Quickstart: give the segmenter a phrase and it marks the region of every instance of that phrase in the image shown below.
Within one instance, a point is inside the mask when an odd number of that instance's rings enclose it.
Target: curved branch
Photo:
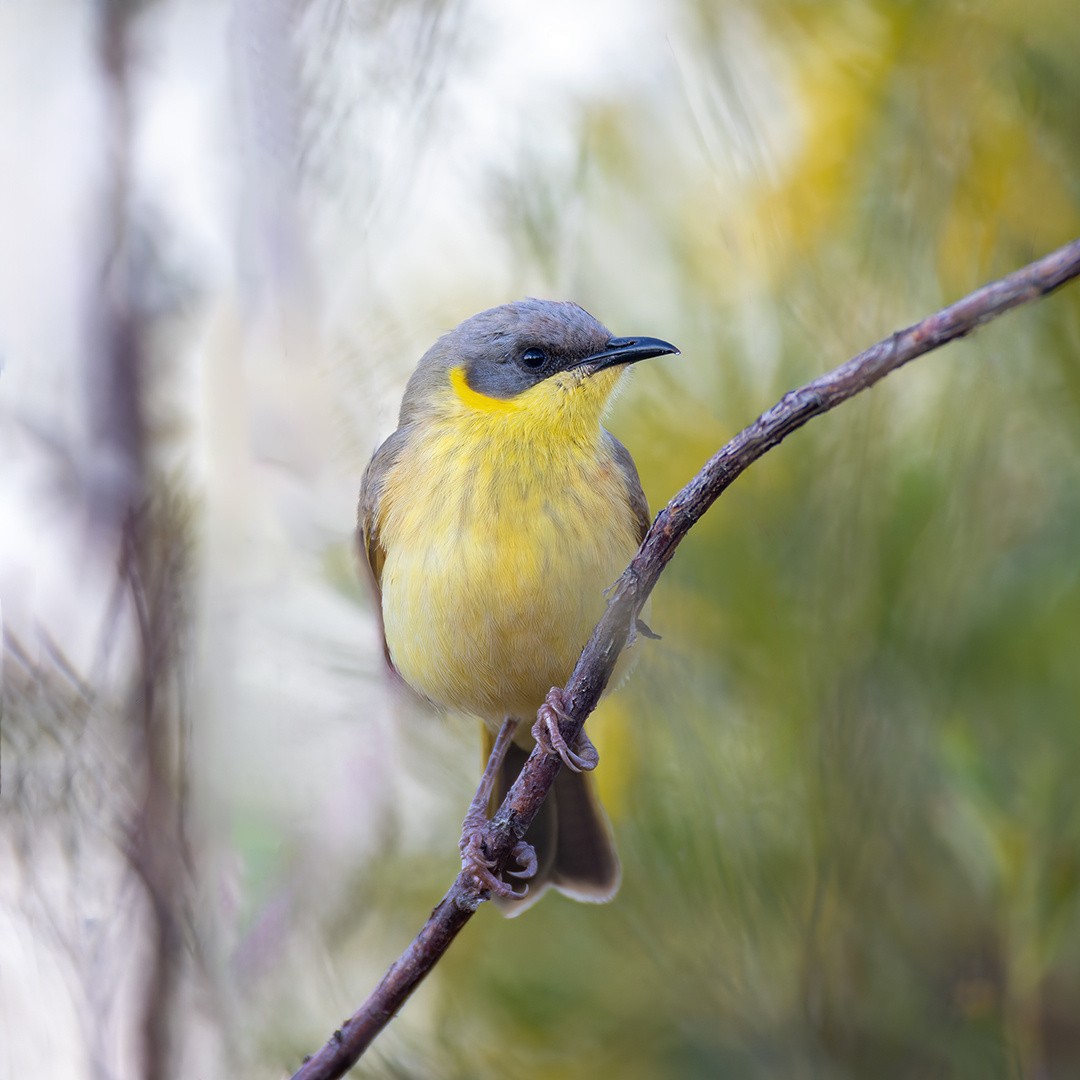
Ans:
[[[1080,275],[1080,240],[1076,240],[1022,269],[986,286],[908,328],[896,332],[830,372],[789,393],[721,448],[656,517],[635,557],[615,585],[607,607],[564,690],[568,719],[559,725],[565,738],[571,744],[605,689],[617,659],[630,640],[642,607],[679,543],[712,503],[747,467],[812,418],[826,412],[864,390],[904,364],[968,333],[1011,308],[1036,300]],[[293,1080],[333,1080],[349,1069],[440,958],[486,896],[464,872],[459,875],[415,939],[356,1013],[294,1075]],[[558,758],[535,747],[485,833],[485,847],[502,870],[515,843],[524,836],[562,765]]]

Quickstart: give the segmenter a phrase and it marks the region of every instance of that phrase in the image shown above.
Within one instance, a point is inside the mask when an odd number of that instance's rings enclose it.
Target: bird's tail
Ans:
[[[621,871],[609,822],[587,774],[575,773],[564,767],[560,771],[553,786],[525,838],[536,850],[538,867],[525,898],[518,900],[496,898],[499,907],[508,918],[518,915],[538,900],[549,887],[581,902],[604,903],[615,897],[621,878]],[[520,771],[530,751],[511,743],[493,797],[492,812],[501,802]],[[491,736],[485,732],[486,750],[490,752]],[[520,889],[520,879],[510,878],[509,882]]]

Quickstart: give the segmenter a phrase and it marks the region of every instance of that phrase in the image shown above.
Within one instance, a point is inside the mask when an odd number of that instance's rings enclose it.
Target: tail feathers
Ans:
[[[621,868],[615,848],[610,824],[596,794],[591,777],[564,768],[559,773],[547,801],[555,801],[557,831],[556,852],[551,881],[557,890],[574,899],[585,902],[604,903],[614,898],[621,881]]]
[[[504,915],[513,917],[528,909],[551,887],[578,901],[600,903],[611,900],[619,888],[621,872],[610,825],[587,775],[574,773],[563,768],[524,838],[537,850],[538,872],[528,883],[528,894],[521,900],[495,898]],[[512,743],[505,760],[493,798],[494,808],[500,803],[521,770],[529,751]],[[510,878],[516,889],[520,887],[520,879]]]

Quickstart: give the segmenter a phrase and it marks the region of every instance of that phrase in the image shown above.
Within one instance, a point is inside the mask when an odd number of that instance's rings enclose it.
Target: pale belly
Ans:
[[[547,469],[544,481],[531,468],[512,478],[504,466],[487,477],[448,466],[439,475],[399,476],[383,534],[386,552],[381,584],[385,634],[395,668],[415,690],[442,707],[474,714],[494,725],[507,716],[531,717],[550,688],[565,683],[606,603],[604,593],[631,559],[638,543],[622,477],[614,463],[602,459]]]

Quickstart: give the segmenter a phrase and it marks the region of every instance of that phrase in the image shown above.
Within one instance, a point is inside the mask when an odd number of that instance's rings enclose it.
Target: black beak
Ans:
[[[669,342],[649,337],[610,338],[604,350],[581,361],[581,365],[591,365],[593,373],[615,365],[626,364],[664,355],[679,354],[680,350]]]

